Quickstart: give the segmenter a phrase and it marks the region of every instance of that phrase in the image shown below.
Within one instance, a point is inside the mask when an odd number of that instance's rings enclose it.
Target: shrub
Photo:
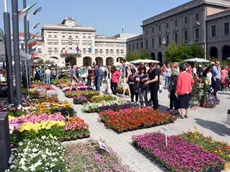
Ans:
[[[109,95],[106,95],[102,96],[94,96],[91,98],[91,102],[98,103],[98,102],[107,101],[112,101],[117,100],[117,98],[113,96]]]

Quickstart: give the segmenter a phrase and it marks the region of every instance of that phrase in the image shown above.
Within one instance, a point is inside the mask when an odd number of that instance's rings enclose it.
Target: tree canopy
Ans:
[[[179,47],[176,43],[172,43],[174,44],[169,45],[166,50],[165,53],[165,61],[168,62],[181,62],[187,59],[198,57],[196,58],[204,58],[204,52],[203,48],[196,43],[197,44],[189,45],[183,44],[180,46]]]
[[[148,51],[144,49],[139,52],[135,51],[128,52],[126,58],[127,61],[132,61],[140,59],[150,59],[150,55]]]

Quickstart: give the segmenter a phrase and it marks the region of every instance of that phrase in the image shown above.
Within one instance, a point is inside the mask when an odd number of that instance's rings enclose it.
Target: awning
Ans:
[[[5,55],[5,46],[2,41],[1,43],[0,41],[0,61],[5,61],[6,60]],[[24,51],[20,50],[20,60],[23,61],[30,60],[31,59],[31,55],[25,53]],[[14,56],[13,47],[12,45],[12,57],[13,55],[12,59],[14,62],[14,57],[13,59]]]

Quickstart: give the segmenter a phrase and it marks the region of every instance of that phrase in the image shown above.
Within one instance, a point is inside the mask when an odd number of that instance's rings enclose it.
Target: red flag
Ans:
[[[32,58],[36,58],[38,55],[38,53],[36,51],[34,54],[33,52]]]
[[[35,42],[30,42],[32,43],[28,44],[28,48],[31,48],[37,45],[37,44],[36,40]]]

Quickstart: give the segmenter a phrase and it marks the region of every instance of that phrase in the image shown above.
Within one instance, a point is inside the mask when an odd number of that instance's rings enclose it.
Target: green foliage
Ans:
[[[179,46],[175,43],[169,45],[166,50],[165,53],[165,58],[166,62],[182,62],[184,60],[197,57],[199,58],[203,58],[204,56],[204,51],[198,44],[194,44],[190,46],[189,46],[185,44],[181,44],[183,45]]]
[[[148,51],[144,49],[139,52],[135,51],[133,51],[128,53],[126,57],[127,62],[128,61],[132,61],[140,59],[149,59],[150,57],[150,55]]]
[[[109,95],[105,95],[103,96],[93,96],[91,100],[91,102],[98,103],[104,101],[110,101],[117,100],[117,98],[113,96]]]

